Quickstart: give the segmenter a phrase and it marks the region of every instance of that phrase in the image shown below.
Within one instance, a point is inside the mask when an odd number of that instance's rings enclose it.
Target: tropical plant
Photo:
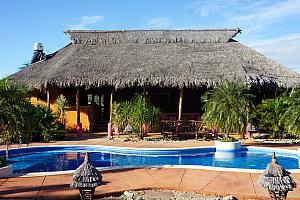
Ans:
[[[141,95],[136,95],[131,101],[127,101],[118,103],[114,102],[113,104],[112,113],[112,124],[115,130],[124,130],[125,127],[129,124],[133,125],[134,133],[138,131],[140,139],[143,139],[143,135],[144,135],[142,128],[143,125],[147,125],[148,127],[155,128],[155,126],[157,126],[160,114],[160,110],[156,107],[151,105],[146,101],[145,97]]]
[[[139,135],[140,139],[143,139],[144,135],[143,130],[142,132],[142,127],[144,123],[145,123],[148,118],[147,116],[148,114],[146,106],[146,102],[145,97],[141,95],[138,95],[134,98],[133,103],[133,116],[134,122],[136,122],[137,123],[140,130],[140,134]]]
[[[300,135],[300,93],[299,89],[293,89],[290,93],[290,94],[285,96],[284,101],[284,103],[286,107],[279,121],[279,124],[284,127],[285,131],[286,131],[289,133],[296,135]]]
[[[0,157],[0,168],[5,167],[7,165],[7,161],[6,157]]]
[[[248,118],[249,111],[253,106],[252,102],[253,96],[250,92],[249,88],[244,84],[240,82],[234,82],[227,81],[223,82],[212,90],[205,93],[204,98],[204,109],[205,111],[202,117],[205,124],[210,128],[218,128],[221,132],[225,133],[225,137],[228,137],[229,133],[236,132],[243,133],[245,130]]]
[[[21,143],[22,135],[22,128],[24,127],[25,121],[22,110],[23,110],[24,106],[28,105],[28,101],[26,100],[27,92],[26,88],[21,86],[16,86],[11,84],[8,79],[2,79],[0,82],[0,130],[1,138],[2,142],[6,145],[6,155],[8,158],[8,149],[10,145],[14,139]]]
[[[278,137],[282,138],[284,133],[284,127],[281,121],[283,121],[281,119],[287,107],[287,103],[285,103],[287,99],[287,93],[283,93],[277,97],[270,99],[263,100],[261,104],[257,106],[252,115],[254,125],[257,127],[260,132],[265,132],[271,135],[271,137]]]
[[[158,124],[159,126],[160,109],[159,108],[152,105],[148,105],[147,108],[147,113],[146,118],[147,116],[146,122],[149,127],[153,130],[157,130],[159,128]]]
[[[35,106],[29,102],[23,106],[21,110],[24,121],[24,122],[22,125],[22,129],[21,140],[23,144],[24,142],[28,145],[32,140],[32,137],[36,126],[37,126],[35,117],[35,110],[36,110]],[[16,142],[18,141],[13,141]]]
[[[33,138],[38,141],[48,142],[52,140],[56,140],[61,138],[63,133],[63,127],[62,123],[58,120],[58,116],[45,106],[43,105],[38,105],[35,107],[33,119],[34,118],[35,119],[35,123],[36,125],[33,129]]]
[[[55,105],[56,103],[56,111],[61,123],[62,123],[65,128],[66,120],[66,113],[68,105],[67,99],[66,99],[64,95],[61,94],[56,100]]]
[[[122,129],[123,125],[123,118],[122,114],[121,103],[114,102],[112,106],[112,127],[116,130],[114,131],[118,131]]]
[[[36,106],[32,105],[28,100],[28,92],[27,88],[23,86],[15,85],[11,84],[8,79],[2,79],[0,82],[0,135],[1,143],[6,144],[6,156],[8,156],[8,149],[11,143],[28,143],[33,140],[38,141],[49,141],[55,139],[59,139],[62,134],[62,124],[57,120],[57,116],[50,111],[47,107],[38,105]]]
[[[132,114],[132,103],[128,101],[124,101],[126,102],[121,102],[120,105],[120,111],[122,116],[123,126],[125,126],[129,124],[132,124],[133,123]]]

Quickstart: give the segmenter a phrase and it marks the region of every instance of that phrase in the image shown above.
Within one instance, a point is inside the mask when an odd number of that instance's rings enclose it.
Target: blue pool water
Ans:
[[[92,164],[97,167],[113,167],[117,166],[121,167],[171,165],[184,165],[207,166],[246,169],[265,169],[267,165],[271,160],[273,150],[253,148],[244,148],[240,151],[232,152],[215,152],[215,147],[205,148],[183,149],[157,150],[145,150],[118,148],[97,147],[85,146],[56,146],[54,147],[39,147],[16,149],[9,150],[9,163],[12,164],[14,173],[44,172],[53,171],[75,170],[83,161],[85,152],[89,152],[89,154]],[[299,157],[297,153],[289,152],[281,152],[276,152],[279,163],[287,169],[299,169]],[[5,151],[0,151],[0,156],[4,155]]]

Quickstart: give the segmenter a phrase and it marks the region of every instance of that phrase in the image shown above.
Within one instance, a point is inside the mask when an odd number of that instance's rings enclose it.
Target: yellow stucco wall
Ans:
[[[30,102],[34,105],[38,105],[38,104],[47,106],[47,103],[43,101],[40,101],[38,100],[36,94],[35,96],[31,96],[30,98]]]
[[[65,127],[67,131],[76,131],[77,121],[77,114],[76,107],[74,106],[70,106],[67,111],[66,114],[66,127]],[[80,106],[80,117],[82,125],[82,128],[85,132],[90,130],[89,111],[90,107],[88,106]],[[34,105],[42,104],[43,105],[47,106],[47,102],[38,100],[37,96],[38,92],[37,91],[33,91],[31,96],[30,98],[30,102]],[[51,95],[50,106],[51,110],[55,112],[56,110],[56,106],[55,102],[59,94],[59,92],[57,91],[51,91]]]
[[[66,129],[69,130],[76,130],[77,120],[77,114],[76,107],[69,107],[68,111],[66,113]],[[80,118],[82,125],[83,132],[84,131],[89,131],[89,128],[90,124],[88,114],[89,110],[89,106],[80,106]]]

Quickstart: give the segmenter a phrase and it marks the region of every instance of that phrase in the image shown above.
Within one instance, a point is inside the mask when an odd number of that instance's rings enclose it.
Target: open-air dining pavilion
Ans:
[[[45,55],[42,49],[35,49],[35,53],[46,56],[37,56],[30,65],[9,77],[16,83],[28,85],[32,92],[31,102],[36,104],[43,102],[52,109],[58,96],[62,94],[67,98],[69,106],[66,128],[70,130],[76,130],[77,125],[81,123],[84,131],[97,131],[108,126],[105,124],[111,120],[111,105],[113,101],[128,100],[138,93],[145,93],[152,104],[159,107],[161,111],[161,120],[199,120],[201,116],[201,95],[211,87],[225,80],[238,80],[253,86],[253,91],[260,96],[267,95],[270,89],[277,87],[294,87],[300,84],[300,75],[284,66],[269,59],[260,53],[240,43],[233,39],[237,34],[241,33],[241,29],[217,29],[213,30],[118,30],[114,31],[94,30],[69,30],[64,32],[72,40],[68,45],[51,54]]]

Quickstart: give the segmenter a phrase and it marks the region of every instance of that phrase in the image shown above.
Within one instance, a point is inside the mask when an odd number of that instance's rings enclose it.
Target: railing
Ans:
[[[188,133],[195,134],[195,138],[197,139],[198,138],[198,134],[203,128],[203,122],[198,120],[161,120],[160,123],[160,129],[163,136],[166,139],[170,137],[173,139],[179,135],[180,134],[184,133]]]
[[[182,118],[181,116],[182,121],[194,121],[192,120],[200,119],[201,116],[200,113],[182,113]],[[178,113],[161,113],[160,115],[160,119],[165,121],[168,120],[172,120],[174,121],[178,119]]]

